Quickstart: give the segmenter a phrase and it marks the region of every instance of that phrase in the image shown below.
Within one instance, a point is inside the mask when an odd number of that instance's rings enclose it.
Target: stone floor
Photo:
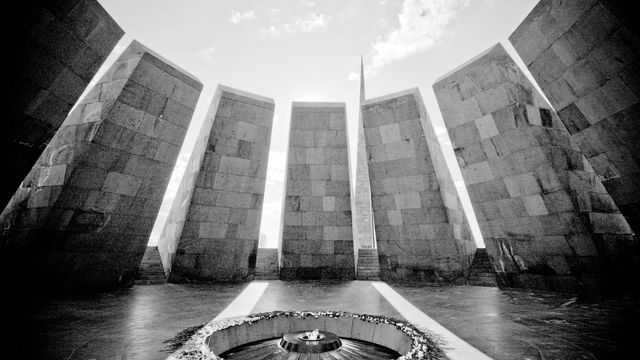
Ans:
[[[248,284],[183,285],[165,284],[134,287],[117,293],[92,295],[24,296],[12,297],[3,307],[6,313],[3,328],[10,329],[8,343],[9,354],[15,353],[13,359],[163,359],[169,355],[169,344],[165,342],[182,330],[214,319]],[[444,287],[423,287],[412,285],[392,285],[393,289],[418,308],[468,343],[495,359],[596,359],[627,358],[638,339],[637,325],[640,319],[640,305],[629,300],[587,301],[560,295],[515,291],[506,291],[495,288],[466,286]],[[279,310],[328,309],[377,314],[401,318],[397,310],[368,281],[338,282],[292,282],[271,281],[252,312]]]

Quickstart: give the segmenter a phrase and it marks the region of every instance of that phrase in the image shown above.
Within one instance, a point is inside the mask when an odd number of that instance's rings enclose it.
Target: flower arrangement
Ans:
[[[394,326],[411,338],[413,346],[409,352],[401,356],[396,360],[414,360],[445,359],[444,353],[439,346],[439,342],[430,335],[418,329],[414,326],[404,321],[378,315],[358,314],[342,311],[275,311],[250,315],[245,317],[213,321],[203,327],[177,351],[168,358],[172,360],[224,360],[211,351],[206,343],[206,339],[214,332],[243,324],[252,324],[259,321],[283,316],[299,318],[314,317],[327,317],[331,318],[350,317],[376,324],[389,324]]]

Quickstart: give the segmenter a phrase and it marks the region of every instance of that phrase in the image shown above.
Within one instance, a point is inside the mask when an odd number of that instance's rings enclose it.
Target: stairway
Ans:
[[[279,279],[279,274],[278,249],[272,248],[258,248],[257,259],[256,257],[255,279],[258,280],[275,280]]]
[[[378,255],[377,249],[372,249],[370,248],[366,249],[362,248],[358,250],[357,279],[362,280],[380,280],[380,271]]]
[[[478,248],[474,256],[469,272],[467,280],[467,285],[496,287],[497,285],[494,271],[490,262],[488,254],[485,248]]]
[[[161,259],[157,246],[147,247],[134,282],[135,285],[144,285],[163,284],[167,282]]]

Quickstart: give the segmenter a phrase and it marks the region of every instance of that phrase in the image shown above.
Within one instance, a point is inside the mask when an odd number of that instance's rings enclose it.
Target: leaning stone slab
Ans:
[[[292,109],[283,220],[282,255],[282,265],[280,277],[287,280],[302,279],[353,279],[355,275],[351,200],[345,107],[344,103],[293,102]]]
[[[3,265],[26,283],[74,289],[105,288],[131,284],[143,255],[166,188],[202,87],[199,81],[135,40],[129,46],[89,93],[68,116],[0,217],[0,221],[6,230],[2,235]]]
[[[25,0],[12,5],[11,15],[4,18],[6,29],[11,29],[5,40],[4,55],[9,64],[5,71],[5,83],[10,95],[5,100],[7,107],[4,117],[3,135],[0,141],[0,160],[3,165],[3,186],[0,192],[0,207],[4,208],[66,117],[104,61],[124,33],[120,27],[96,0],[67,0],[59,1]]]
[[[271,99],[219,85],[196,144],[166,224],[159,241],[159,246],[170,281],[179,282],[194,280],[252,280],[255,271],[260,225],[273,118],[274,103]]]
[[[632,255],[635,244],[633,233],[599,179],[558,118],[501,46],[496,45],[466,64],[441,78],[434,88],[490,257],[501,287],[537,288],[551,291],[601,293],[622,292],[628,285]],[[476,111],[465,112],[471,103]]]
[[[635,232],[640,232],[640,128],[637,121],[640,116],[640,36],[637,31],[635,7],[629,2],[595,0],[579,1],[543,0],[532,11],[510,37],[511,42],[551,103],[576,144],[590,162],[599,178]]]
[[[390,280],[401,280],[463,282],[476,249],[451,176],[433,126],[427,114],[418,89],[404,91],[363,102],[363,119],[368,159],[368,165],[377,244],[380,261],[381,277]]]

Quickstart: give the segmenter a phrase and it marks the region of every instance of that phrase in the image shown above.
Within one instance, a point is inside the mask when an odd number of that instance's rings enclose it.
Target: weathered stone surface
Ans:
[[[142,258],[170,176],[202,87],[198,80],[178,69],[138,42],[134,41],[75,109],[70,113],[0,217],[5,231],[2,236],[3,265],[20,267],[21,271],[9,270],[16,276],[41,285],[66,287],[76,289],[112,287],[131,283]],[[167,109],[178,106],[184,110],[178,115],[169,116]]]
[[[274,103],[271,99],[219,85],[178,192],[168,221],[159,241],[159,247],[167,266],[172,259],[169,281],[178,282],[193,280],[252,280],[255,269],[267,165],[273,118]]]
[[[497,272],[500,286],[531,288],[568,292],[593,291],[603,292],[619,290],[629,269],[634,243],[632,232],[600,181],[570,138],[559,119],[501,46],[496,45],[469,63],[439,80],[434,87],[444,118],[493,266]],[[451,109],[460,107],[463,102],[474,100],[482,113],[458,118],[450,116]],[[505,98],[497,100],[486,94],[505,91]],[[466,84],[467,92],[461,92],[462,84]],[[479,136],[468,136],[474,129]]]
[[[355,275],[353,236],[350,195],[348,150],[346,128],[346,113],[344,103],[330,103],[294,102],[292,106],[291,128],[289,147],[283,221],[281,278],[286,280],[301,279],[353,279]]]
[[[406,91],[366,101],[363,105],[363,118],[367,151],[376,237],[380,262],[381,277],[386,280],[463,281],[476,249],[454,185],[433,127],[417,89]]]
[[[96,0],[71,0],[59,1],[27,0],[12,5],[11,16],[5,17],[5,26],[11,33],[6,38],[8,44],[4,52],[9,61],[5,76],[8,77],[8,112],[5,116],[5,125],[0,140],[0,160],[4,166],[3,185],[0,195],[0,206],[4,207],[19,186],[86,87],[124,32]]]
[[[554,0],[542,0],[509,38],[554,108],[575,142],[587,158],[607,190],[637,234],[640,230],[640,128],[637,121],[640,116],[640,39],[634,17],[635,9],[631,2],[620,2],[596,0],[573,2]]]

